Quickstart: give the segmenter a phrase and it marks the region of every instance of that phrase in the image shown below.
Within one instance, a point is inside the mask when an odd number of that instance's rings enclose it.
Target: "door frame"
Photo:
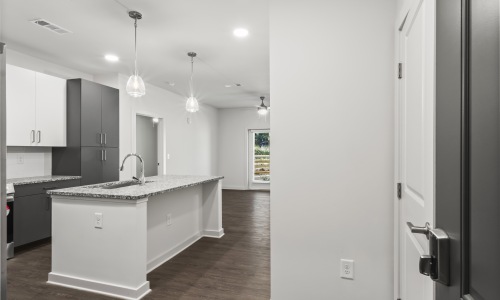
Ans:
[[[400,239],[401,206],[398,194],[398,185],[401,181],[401,170],[400,166],[401,162],[400,133],[401,135],[400,127],[401,123],[400,114],[401,81],[397,75],[393,77],[395,81],[394,90],[394,151],[395,155],[394,166],[394,180],[393,184],[394,188],[393,198],[394,212],[394,246],[394,273],[393,277],[394,283],[394,299],[399,299],[401,291],[401,282],[400,278],[401,272],[400,267],[401,263],[400,246]],[[398,74],[399,72],[399,64],[401,60],[401,38],[402,30],[411,8],[409,6],[407,1],[407,5],[401,9],[396,19],[394,27],[395,45],[394,74]]]
[[[411,12],[416,10],[420,4],[420,1],[406,1],[398,13],[394,26],[395,45],[394,68],[394,78],[395,82],[394,87],[394,153],[394,180],[393,185],[394,229],[393,233],[394,239],[393,249],[394,257],[393,282],[393,289],[394,299],[401,299],[401,290],[402,286],[401,277],[401,268],[402,264],[401,245],[402,232],[406,227],[402,228],[401,224],[402,218],[402,205],[400,197],[400,185],[402,181],[401,158],[402,153],[401,144],[401,129],[402,122],[400,118],[402,113],[400,102],[402,89],[401,86],[402,82],[399,77],[399,65],[402,61],[402,51],[401,47],[404,36],[403,30],[407,24],[407,20]],[[435,174],[436,170],[434,164],[434,187],[436,183]],[[435,211],[432,216],[435,222]],[[433,205],[435,210],[435,197]],[[433,150],[435,158],[435,148]],[[434,147],[436,146],[434,140]]]
[[[247,190],[270,190],[270,183],[265,184],[263,182],[262,187],[258,188],[252,187],[251,180],[252,180],[251,175],[253,169],[252,167],[252,171],[250,167],[250,162],[253,161],[253,153],[251,153],[250,148],[251,143],[250,142],[250,133],[257,131],[261,131],[265,132],[266,130],[270,135],[270,128],[264,128],[260,129],[246,129],[246,152],[247,160],[246,158],[247,179],[246,184]]]
[[[166,148],[166,123],[163,117],[160,117],[152,113],[144,111],[132,111],[131,138],[132,146],[131,148],[133,153],[136,153],[137,149],[136,144],[137,125],[136,118],[138,116],[142,116],[152,118],[158,118],[159,121],[157,125],[158,127],[157,143],[158,147],[157,151],[159,167],[158,168],[158,176],[165,175],[166,173],[166,163],[167,159]],[[134,177],[137,171],[135,163],[132,163],[131,168]]]
[[[5,68],[6,64],[7,46],[0,41],[0,216],[6,216],[6,137],[6,95],[5,91],[6,87],[5,83],[6,77],[6,72]],[[7,232],[6,227],[7,225],[6,218],[2,217],[0,219],[0,300],[7,299],[7,269],[6,246]],[[2,36],[0,29],[0,37]]]

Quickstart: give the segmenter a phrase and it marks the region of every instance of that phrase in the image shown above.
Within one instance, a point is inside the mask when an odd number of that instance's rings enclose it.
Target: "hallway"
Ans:
[[[269,205],[270,193],[263,191],[247,191],[223,190],[223,224],[226,235],[221,239],[203,238],[168,262],[148,274],[152,292],[145,299],[253,299],[270,299],[270,238]],[[50,270],[50,260],[51,246],[49,241],[29,248],[20,249],[14,258],[8,262],[8,299],[113,299],[109,297],[46,284],[47,276]]]

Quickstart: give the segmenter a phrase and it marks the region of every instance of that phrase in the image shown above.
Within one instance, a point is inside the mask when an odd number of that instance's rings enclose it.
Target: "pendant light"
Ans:
[[[193,80],[194,59],[195,58],[197,54],[194,52],[189,52],[187,56],[191,57],[191,66],[190,87],[190,95],[186,102],[186,110],[189,112],[194,113],[198,111],[199,109],[199,105],[198,101],[194,95]]]
[[[127,82],[126,90],[129,95],[136,98],[145,95],[146,91],[145,90],[145,85],[143,79],[139,76],[138,72],[137,63],[137,20],[142,18],[142,14],[136,11],[129,11],[129,16],[136,21],[134,22],[135,34],[135,41],[134,39],[135,47],[135,65],[134,74],[130,76]]]
[[[260,97],[261,101],[261,105],[259,107],[258,105],[257,111],[259,115],[264,116],[268,114],[268,107],[264,104],[263,100],[264,102],[265,97],[261,96],[263,97]]]

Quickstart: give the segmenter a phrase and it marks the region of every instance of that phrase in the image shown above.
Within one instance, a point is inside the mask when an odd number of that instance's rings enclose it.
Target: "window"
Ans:
[[[253,170],[252,175],[252,181],[256,183],[270,183],[270,135],[269,130],[250,130],[253,142],[253,147],[252,155],[253,153],[252,166]]]

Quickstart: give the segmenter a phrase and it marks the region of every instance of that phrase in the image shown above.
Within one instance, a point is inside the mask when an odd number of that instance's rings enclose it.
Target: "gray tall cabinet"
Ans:
[[[52,170],[54,174],[65,175],[82,175],[81,184],[85,185],[119,180],[119,90],[82,79],[67,80],[67,148],[53,148],[52,159]]]

